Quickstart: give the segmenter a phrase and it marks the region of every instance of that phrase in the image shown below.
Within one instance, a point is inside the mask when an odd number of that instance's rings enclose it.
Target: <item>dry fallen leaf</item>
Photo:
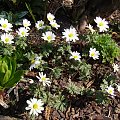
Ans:
[[[4,102],[3,97],[4,96],[0,95],[0,105],[4,107],[4,108],[8,108],[8,105]]]

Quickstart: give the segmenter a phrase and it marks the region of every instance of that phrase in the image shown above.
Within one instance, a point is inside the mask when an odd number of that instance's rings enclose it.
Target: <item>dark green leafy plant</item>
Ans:
[[[95,99],[97,103],[102,104],[109,104],[110,101],[105,94],[101,91],[96,91],[96,97],[95,95],[96,99]]]
[[[16,59],[12,57],[7,57],[5,56],[4,58],[0,58],[0,89],[3,90],[6,88],[8,88],[13,87],[18,81],[19,83],[19,79],[20,81],[22,74],[23,76],[24,71],[22,70],[16,70]]]
[[[107,34],[95,34],[93,35],[89,38],[91,43],[92,47],[94,47],[98,50],[99,50],[102,56],[103,60],[102,61],[103,63],[108,62],[113,63],[115,58],[117,58],[120,54],[120,49],[117,44],[118,43],[114,43],[116,42],[111,38],[111,35]]]
[[[3,11],[0,13],[0,17],[3,18],[7,19],[10,23],[17,25],[21,25],[22,23],[23,18],[28,14],[28,11],[22,11],[14,13],[12,11],[6,12],[7,11]]]

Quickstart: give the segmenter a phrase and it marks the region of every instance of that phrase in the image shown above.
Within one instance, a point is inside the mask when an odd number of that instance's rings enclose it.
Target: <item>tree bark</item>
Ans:
[[[74,25],[80,23],[80,26],[82,26],[88,22],[94,21],[92,20],[97,16],[99,16],[103,18],[107,17],[114,11],[118,9],[120,9],[120,0],[73,0],[73,4],[70,5],[72,6],[66,6],[66,4],[62,4],[63,8],[62,6],[56,13],[58,13],[59,19],[63,19],[65,18],[65,20],[63,20],[64,24],[67,19],[71,25],[71,23]],[[63,12],[62,13],[61,15],[61,11],[64,11],[65,11],[63,15]],[[70,23],[70,18],[73,21]],[[66,1],[70,1],[72,0],[68,0]],[[65,1],[67,0],[62,0]],[[61,17],[62,15],[62,18]]]

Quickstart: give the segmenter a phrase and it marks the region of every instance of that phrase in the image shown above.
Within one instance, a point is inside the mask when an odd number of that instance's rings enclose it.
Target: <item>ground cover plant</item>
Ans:
[[[23,18],[28,12],[21,12],[20,21],[13,21],[4,14],[3,13],[0,19],[0,103],[1,107],[0,110],[0,114],[3,115],[17,117],[18,119],[35,120],[47,120],[76,119],[80,120],[91,119],[114,119],[119,120],[120,116],[120,104],[119,97],[120,99],[119,62],[120,50],[119,46],[116,41],[112,37],[112,28],[110,28],[110,23],[104,18],[97,16],[94,19],[94,26],[88,23],[85,28],[85,33],[80,33],[78,29],[71,25],[62,29],[61,24],[52,13],[49,12],[43,15],[45,18],[36,20],[34,17],[28,4],[26,2],[26,7],[27,7],[32,17],[32,23],[28,18]],[[17,16],[17,13],[12,15]]]

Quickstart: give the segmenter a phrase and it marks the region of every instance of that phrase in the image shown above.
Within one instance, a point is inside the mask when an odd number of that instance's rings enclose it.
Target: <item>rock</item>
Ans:
[[[21,119],[15,118],[7,116],[4,116],[0,115],[0,120],[23,120]]]

